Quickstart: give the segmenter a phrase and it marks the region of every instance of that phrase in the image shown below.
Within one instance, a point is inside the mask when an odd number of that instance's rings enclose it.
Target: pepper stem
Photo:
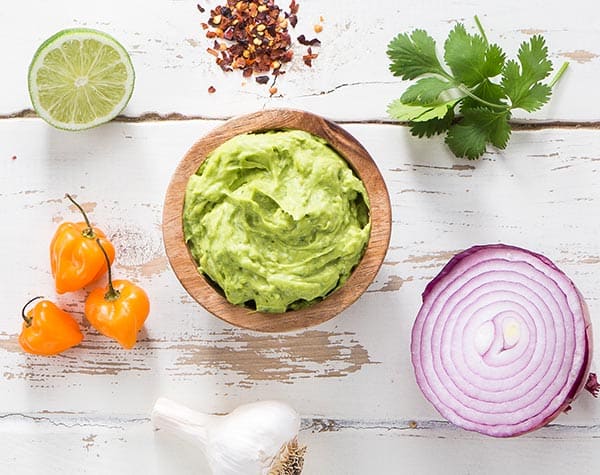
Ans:
[[[21,315],[23,319],[28,327],[31,325],[32,321],[32,317],[27,316],[25,313],[26,308],[33,302],[36,300],[44,298],[43,296],[36,296],[28,301],[23,307],[21,313]]]
[[[83,216],[85,222],[88,227],[82,232],[83,236],[92,239],[96,238],[95,234],[86,213],[80,205],[73,199],[71,195],[67,193],[65,196],[71,201],[74,206],[76,206]]]
[[[109,290],[104,294],[104,299],[108,301],[113,301],[119,298],[120,292],[114,288],[112,280],[112,273],[110,260],[106,251],[102,245],[99,238],[96,238],[96,241],[102,252],[105,258],[108,271],[108,284]]]

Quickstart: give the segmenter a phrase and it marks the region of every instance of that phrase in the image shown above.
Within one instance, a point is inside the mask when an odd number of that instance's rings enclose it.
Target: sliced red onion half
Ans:
[[[423,294],[423,304],[413,326],[411,352],[417,382],[425,396],[446,419],[463,428],[496,437],[516,436],[542,427],[564,411],[585,385],[590,364],[592,347],[590,320],[585,302],[573,282],[546,257],[517,247],[499,244],[473,247],[453,257],[438,275],[427,286]]]

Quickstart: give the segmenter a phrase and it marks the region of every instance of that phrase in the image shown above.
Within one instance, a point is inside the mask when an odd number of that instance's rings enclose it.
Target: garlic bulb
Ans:
[[[151,417],[154,427],[172,432],[185,439],[200,446],[207,458],[214,475],[299,475],[302,470],[305,447],[298,447],[297,438],[300,427],[300,418],[297,412],[285,403],[274,401],[264,401],[240,406],[230,413],[223,416],[210,415],[195,411],[165,398],[159,398],[155,404]]]

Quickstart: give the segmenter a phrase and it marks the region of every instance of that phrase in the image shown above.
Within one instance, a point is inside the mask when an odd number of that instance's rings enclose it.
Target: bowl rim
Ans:
[[[180,161],[172,176],[165,195],[162,228],[165,251],[174,273],[189,295],[213,315],[234,326],[262,332],[283,332],[304,329],[328,321],[351,305],[364,293],[375,278],[383,262],[389,245],[391,233],[391,206],[386,184],[375,162],[365,148],[348,132],[338,125],[320,116],[306,111],[290,109],[267,109],[231,118],[213,129],[196,141]],[[299,129],[323,138],[337,152],[341,155],[365,185],[370,204],[371,233],[364,254],[346,282],[322,300],[304,308],[280,313],[259,312],[246,307],[233,305],[201,275],[184,239],[183,230],[183,209],[186,187],[190,176],[195,173],[210,152],[229,139],[240,134],[283,129]]]

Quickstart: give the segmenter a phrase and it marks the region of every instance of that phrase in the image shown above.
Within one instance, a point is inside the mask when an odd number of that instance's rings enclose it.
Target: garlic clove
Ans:
[[[300,427],[300,417],[296,411],[287,404],[277,401],[263,401],[240,406],[226,416],[212,416],[195,411],[164,398],[160,398],[156,403],[151,418],[155,428],[168,430],[199,446],[204,451],[214,475],[297,475],[301,473],[305,448],[298,446],[297,438]]]

